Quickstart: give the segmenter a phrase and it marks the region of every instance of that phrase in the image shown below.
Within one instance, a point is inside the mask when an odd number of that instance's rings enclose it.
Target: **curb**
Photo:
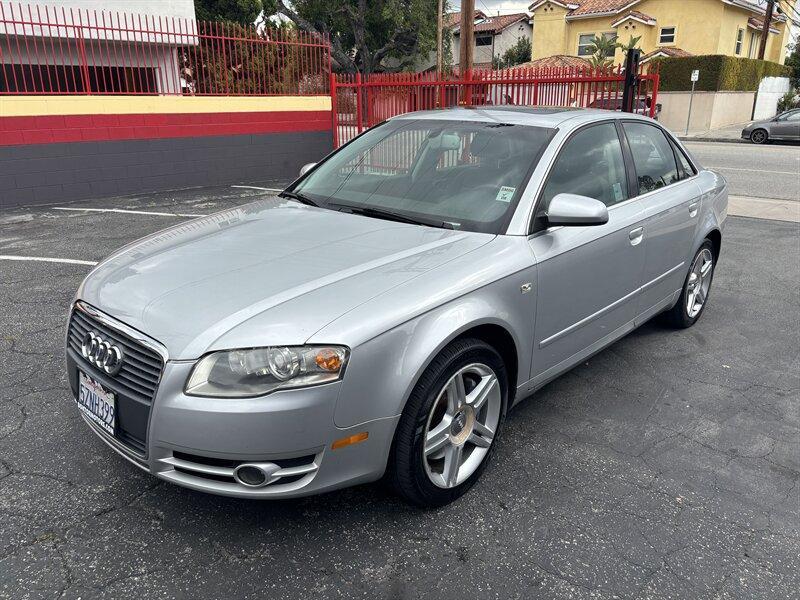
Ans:
[[[726,138],[704,137],[678,136],[678,139],[683,142],[703,142],[726,143],[737,144],[748,143],[748,141],[740,138]]]

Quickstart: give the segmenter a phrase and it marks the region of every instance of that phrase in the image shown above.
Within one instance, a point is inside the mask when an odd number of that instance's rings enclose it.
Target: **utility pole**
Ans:
[[[775,0],[767,0],[767,4],[766,13],[763,24],[758,55],[758,60],[764,60],[766,45],[775,5]]]
[[[437,29],[437,76],[441,77],[443,66],[443,0],[438,0]]]
[[[462,78],[467,77],[473,66],[474,35],[475,5],[475,0],[462,0],[461,5],[461,22],[459,35],[460,37],[460,48],[459,69]]]

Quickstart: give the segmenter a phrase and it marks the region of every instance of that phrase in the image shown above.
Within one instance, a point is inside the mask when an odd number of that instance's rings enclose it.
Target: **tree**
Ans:
[[[597,68],[607,68],[613,64],[612,59],[616,50],[619,45],[616,40],[616,37],[595,36],[588,48],[591,55],[588,60],[592,67]]]
[[[629,50],[638,48],[638,46],[642,36],[631,36],[627,44],[616,44],[626,55]]]
[[[262,0],[195,0],[195,7],[196,15],[198,20],[212,21],[225,21],[237,23],[244,25],[253,24],[261,13],[262,9]]]
[[[500,69],[508,68],[531,61],[532,54],[532,47],[530,39],[522,37],[500,57],[493,57],[493,68]]]
[[[791,84],[794,89],[800,89],[800,41],[791,44],[788,48],[789,51],[784,64],[792,69],[792,73],[790,76]]]
[[[400,71],[412,67],[417,59],[434,51],[436,46],[437,3],[430,0],[290,0],[263,0],[265,14],[280,14],[291,20],[299,29],[317,35],[325,34],[330,35],[333,59],[338,69],[350,73],[360,72],[364,74],[388,71]]]

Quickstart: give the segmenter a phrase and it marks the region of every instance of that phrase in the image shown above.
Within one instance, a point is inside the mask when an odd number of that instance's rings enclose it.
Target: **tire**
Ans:
[[[387,468],[387,480],[398,494],[412,504],[427,508],[443,506],[457,499],[471,488],[488,465],[507,410],[508,394],[507,371],[502,358],[494,348],[479,339],[461,339],[447,346],[426,369],[416,385],[404,409],[397,427]],[[450,400],[459,396],[459,390],[464,401],[456,411],[451,410],[457,402]],[[459,379],[464,385],[459,388]]]
[[[664,321],[669,325],[675,328],[688,328],[695,324],[702,314],[707,306],[709,293],[713,279],[716,258],[714,254],[714,247],[712,242],[706,239],[696,253],[691,262],[689,271],[686,277],[680,298],[676,305],[664,313]],[[709,264],[704,275],[700,272],[705,269],[705,264]],[[702,293],[702,300],[697,297],[697,293]]]
[[[750,138],[751,142],[755,144],[763,144],[767,143],[769,139],[768,132],[763,129],[756,129],[751,133]]]

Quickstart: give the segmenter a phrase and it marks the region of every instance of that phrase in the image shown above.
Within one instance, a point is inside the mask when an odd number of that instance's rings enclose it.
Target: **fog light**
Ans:
[[[250,487],[262,487],[272,482],[274,473],[280,469],[279,465],[272,463],[264,463],[262,464],[242,464],[235,469],[233,474],[236,481],[241,484]]]

